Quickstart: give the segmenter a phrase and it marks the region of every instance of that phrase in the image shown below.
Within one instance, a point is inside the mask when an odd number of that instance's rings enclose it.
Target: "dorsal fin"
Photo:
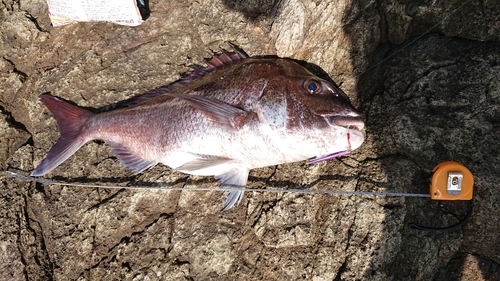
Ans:
[[[134,105],[151,98],[157,96],[164,94],[189,83],[202,77],[208,73],[212,72],[229,65],[242,60],[248,57],[243,51],[239,50],[236,46],[232,45],[233,52],[229,52],[223,49],[221,54],[214,55],[211,59],[205,61],[207,66],[205,67],[194,68],[193,71],[188,74],[180,79],[170,84],[136,95],[122,103],[125,106],[130,106]]]

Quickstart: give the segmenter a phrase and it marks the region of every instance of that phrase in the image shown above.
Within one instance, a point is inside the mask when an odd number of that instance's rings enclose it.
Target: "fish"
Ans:
[[[241,203],[246,185],[250,170],[263,167],[307,160],[312,164],[348,153],[361,146],[364,140],[362,131],[364,124],[362,116],[351,104],[348,97],[332,83],[315,75],[292,59],[273,57],[250,57],[234,47],[232,51],[223,51],[206,61],[206,67],[198,67],[181,79],[168,85],[135,96],[123,102],[122,106],[109,111],[95,113],[47,93],[40,95],[41,102],[51,111],[58,125],[60,136],[47,155],[32,172],[30,176],[44,176],[71,156],[88,141],[102,140],[111,147],[116,157],[123,165],[137,174],[159,163],[166,165],[175,170],[194,175],[213,176],[220,182],[220,188],[229,190],[227,198],[224,202],[221,211],[225,211]]]

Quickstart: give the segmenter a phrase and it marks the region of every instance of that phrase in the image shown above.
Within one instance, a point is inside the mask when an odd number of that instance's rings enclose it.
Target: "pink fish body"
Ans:
[[[360,131],[364,126],[362,119],[343,94],[332,84],[315,76],[292,60],[275,58],[246,58],[239,51],[218,55],[207,62],[208,68],[195,70],[192,74],[175,83],[143,94],[129,100],[129,106],[107,112],[95,114],[44,93],[40,98],[57,120],[62,135],[38,167],[32,172],[32,176],[41,176],[51,171],[77,151],[86,142],[97,139],[103,140],[112,147],[117,158],[128,168],[138,173],[159,163],[189,174],[214,176],[221,181],[221,188],[246,186],[249,170],[256,168],[305,160],[317,156],[317,161],[329,159],[335,153],[346,153],[359,147],[365,139]],[[241,201],[244,192],[232,189],[222,209],[227,210]]]

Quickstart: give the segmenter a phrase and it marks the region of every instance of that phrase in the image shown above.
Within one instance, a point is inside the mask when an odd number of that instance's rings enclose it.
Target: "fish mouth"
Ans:
[[[356,115],[354,116],[325,116],[328,121],[330,125],[340,126],[345,128],[349,130],[354,130],[361,131],[365,125],[360,115]],[[307,160],[306,164],[313,164],[321,162],[342,156],[347,154],[352,151],[350,137],[354,132],[347,133],[348,143],[348,149],[334,153],[329,154]],[[360,134],[359,132],[355,134]]]
[[[332,116],[327,118],[329,120],[331,124],[338,126],[344,127],[348,129],[354,129],[360,131],[364,128],[365,125],[363,120],[362,120],[361,116]]]

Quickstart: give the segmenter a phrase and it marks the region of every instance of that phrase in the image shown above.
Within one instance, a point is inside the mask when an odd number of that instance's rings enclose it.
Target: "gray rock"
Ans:
[[[331,77],[349,96],[366,117],[366,142],[361,148],[345,157],[310,166],[299,162],[251,171],[248,188],[298,188],[427,193],[430,170],[442,161],[455,160],[467,166],[475,176],[474,216],[462,229],[433,234],[408,228],[410,222],[437,227],[455,224],[465,216],[467,202],[437,201],[421,198],[369,197],[334,195],[247,193],[240,206],[220,214],[220,192],[109,189],[36,184],[0,175],[0,280],[241,280],[499,280],[500,249],[499,242],[500,122],[500,5],[498,1],[448,1],[430,4],[426,1],[232,1],[151,2],[151,16],[143,25],[134,28],[104,23],[79,23],[53,29],[49,23],[45,1],[5,1],[0,4],[0,85],[1,168],[29,173],[38,164],[58,137],[56,123],[36,97],[46,91],[82,106],[102,108],[140,92],[170,83],[211,54],[234,43],[251,55],[277,55],[307,62],[313,72]],[[186,176],[160,165],[136,177],[119,164],[105,143],[91,142],[46,177],[69,182],[128,186],[218,187],[214,178]]]

